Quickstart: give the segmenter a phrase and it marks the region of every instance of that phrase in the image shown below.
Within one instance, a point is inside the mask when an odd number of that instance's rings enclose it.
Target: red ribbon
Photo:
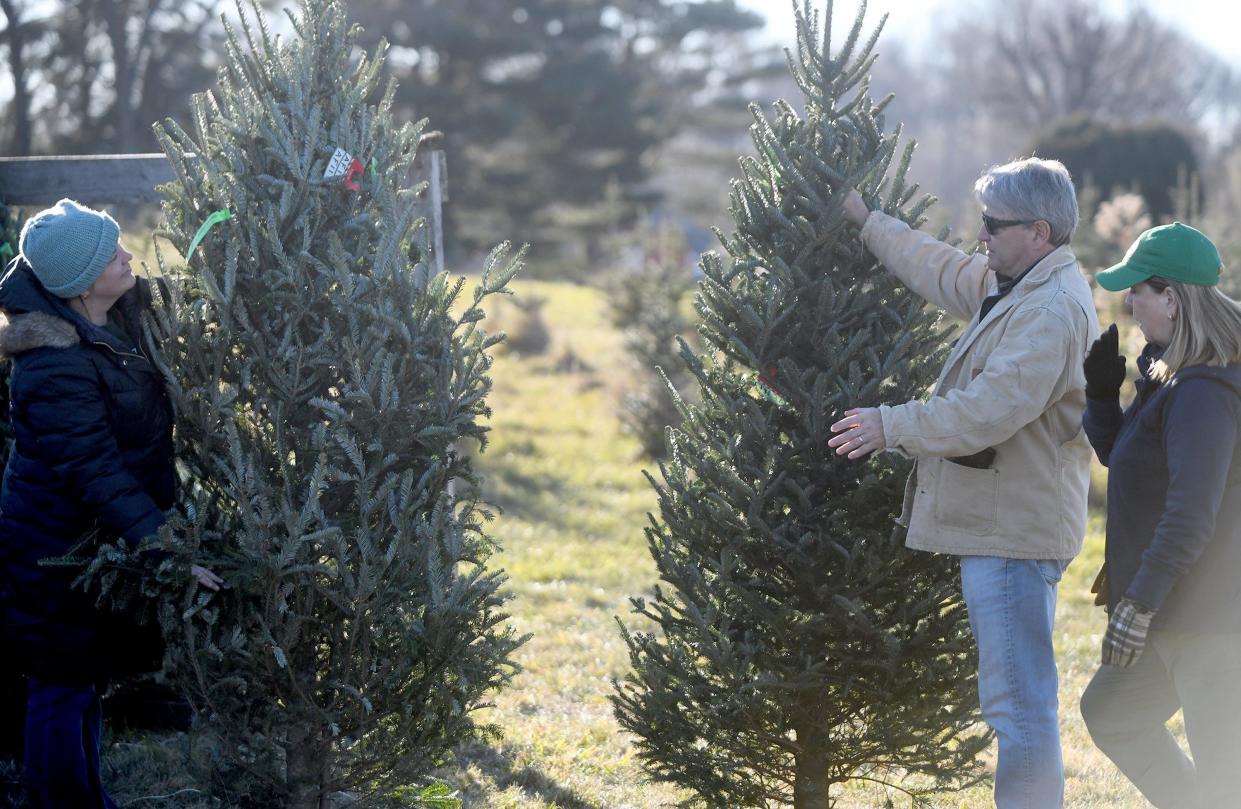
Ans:
[[[361,192],[361,187],[357,177],[365,173],[365,168],[361,162],[355,158],[350,165],[344,177],[344,185],[348,188],[356,192]]]
[[[769,366],[765,372],[760,372],[758,376],[759,381],[768,386],[772,391],[778,393],[779,392],[773,381],[776,375],[776,366]]]

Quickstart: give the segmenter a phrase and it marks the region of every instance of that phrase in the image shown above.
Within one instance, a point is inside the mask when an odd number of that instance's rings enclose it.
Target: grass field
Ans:
[[[627,736],[616,725],[608,700],[612,680],[627,671],[626,651],[616,629],[615,616],[630,619],[627,598],[648,591],[656,577],[641,530],[655,497],[642,475],[635,440],[622,433],[616,416],[618,398],[630,373],[617,335],[609,326],[602,292],[568,284],[517,282],[517,295],[546,297],[544,316],[552,334],[552,347],[539,357],[501,356],[495,364],[491,447],[480,459],[490,497],[505,509],[493,529],[505,548],[497,563],[508,570],[513,624],[534,637],[518,654],[524,669],[511,689],[499,694],[486,716],[504,729],[504,741],[495,745],[461,749],[458,764],[440,775],[460,790],[464,806],[471,809],[647,809],[668,805],[685,796],[670,787],[647,782]],[[1061,588],[1056,641],[1061,678],[1061,721],[1067,774],[1068,807],[1146,807],[1147,803],[1091,744],[1077,710],[1077,700],[1096,666],[1103,619],[1086,592],[1101,559],[1101,522],[1094,518],[1084,554],[1070,566]],[[955,809],[991,807],[989,784],[965,792],[944,794],[934,804]],[[889,796],[882,791],[860,787],[841,792],[838,807],[882,807]],[[496,320],[509,330],[517,324],[515,308],[503,307]],[[895,806],[909,805],[898,792],[891,794]]]

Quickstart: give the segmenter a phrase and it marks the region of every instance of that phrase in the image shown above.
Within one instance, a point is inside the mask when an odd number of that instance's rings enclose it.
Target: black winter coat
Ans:
[[[1141,373],[1134,402],[1122,413],[1117,401],[1088,400],[1084,421],[1085,430],[1101,462],[1109,468],[1105,558],[1109,580],[1110,610],[1123,595],[1156,612],[1153,627],[1192,632],[1241,632],[1241,365],[1218,367],[1194,366],[1180,369],[1169,384],[1160,385],[1145,376],[1158,348],[1150,345],[1138,362]]]
[[[28,673],[57,682],[92,682],[158,667],[157,631],[94,608],[92,596],[70,586],[82,568],[47,565],[46,561],[64,556],[92,531],[103,542],[123,538],[132,545],[158,530],[175,498],[171,407],[162,376],[138,348],[140,307],[149,304],[149,289],[142,280],[113,306],[134,346],[92,324],[42,287],[23,260],[17,259],[0,282],[0,353],[11,359],[10,410],[14,442],[0,489],[0,585],[4,601],[6,644]]]

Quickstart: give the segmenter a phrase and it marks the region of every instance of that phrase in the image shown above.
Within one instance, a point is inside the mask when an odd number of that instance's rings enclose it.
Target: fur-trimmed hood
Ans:
[[[41,312],[33,312],[11,315],[0,309],[0,358],[9,359],[25,352],[40,348],[68,348],[81,342],[78,332],[74,325],[57,316]]]
[[[114,338],[104,330],[90,323],[70,307],[66,301],[51,294],[37,281],[24,258],[19,256],[10,263],[0,283],[0,358],[10,358],[38,348],[68,348],[83,342],[114,342]],[[139,310],[150,306],[151,296],[148,281],[138,278],[133,288],[117,300],[116,309],[133,328],[126,328],[135,344],[140,340],[136,325],[141,317]]]
[[[26,352],[41,348],[68,348],[78,344],[86,337],[85,330],[89,327],[85,320],[72,310],[65,301],[51,295],[36,279],[24,257],[19,256],[8,264],[7,270],[0,282],[0,356],[9,359]]]

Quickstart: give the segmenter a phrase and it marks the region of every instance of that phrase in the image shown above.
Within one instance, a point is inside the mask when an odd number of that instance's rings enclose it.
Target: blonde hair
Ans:
[[[1172,336],[1160,360],[1152,366],[1151,376],[1161,382],[1167,382],[1181,368],[1194,365],[1221,366],[1241,361],[1241,304],[1225,295],[1217,286],[1194,285],[1163,278],[1150,278],[1155,288],[1171,288],[1180,307],[1174,323]]]

